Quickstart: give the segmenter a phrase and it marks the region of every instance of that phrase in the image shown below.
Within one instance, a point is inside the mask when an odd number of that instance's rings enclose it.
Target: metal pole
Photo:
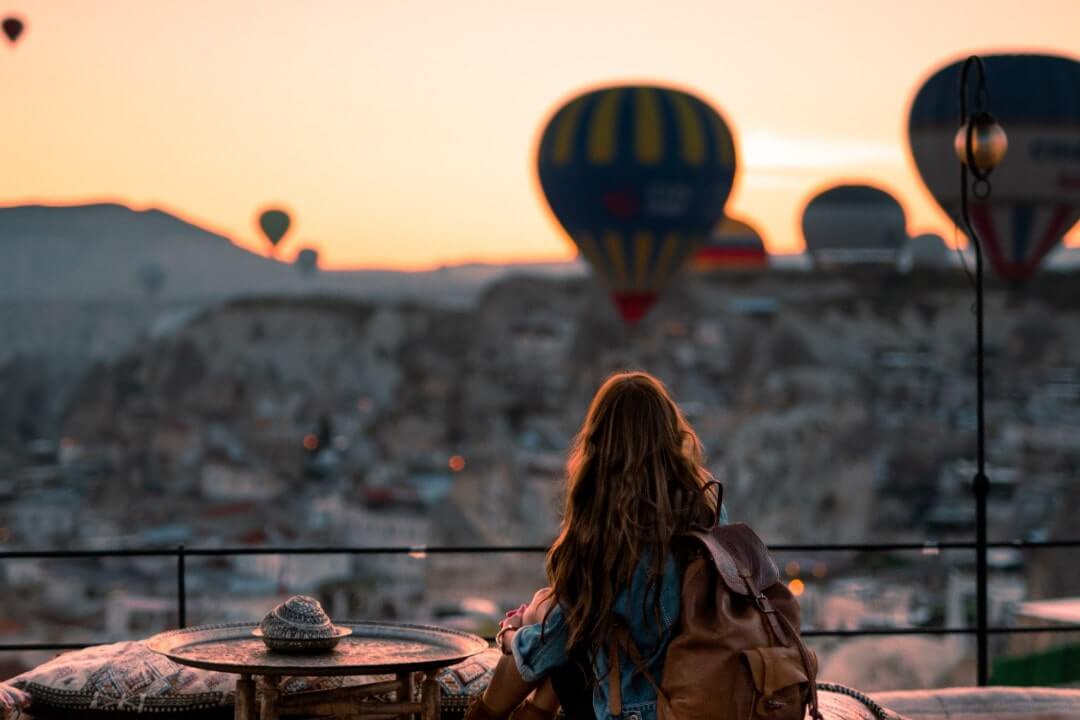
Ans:
[[[977,468],[973,483],[976,506],[976,557],[977,615],[976,619],[977,635],[977,682],[980,687],[989,684],[988,615],[987,506],[989,482],[985,466],[984,364],[983,254],[975,240],[976,254],[976,324],[977,422]]]
[[[186,581],[185,550],[184,545],[179,545],[177,555],[177,595],[178,617],[178,624],[179,628],[185,628],[187,624],[186,611]]]
[[[983,256],[979,239],[970,219],[968,201],[968,168],[972,163],[972,142],[973,124],[969,124],[966,143],[968,163],[961,163],[961,209],[964,226],[975,252],[976,330],[976,393],[977,429],[977,469],[972,483],[976,506],[976,628],[977,654],[977,685],[982,686],[989,684],[988,619],[987,510],[989,480],[986,474],[985,457],[984,364],[985,353],[984,338],[984,279]],[[980,57],[972,56],[965,63],[962,70],[960,88],[960,110],[962,126],[971,120],[967,112],[967,78],[969,69],[974,65],[979,71],[979,102],[985,98],[985,71]]]

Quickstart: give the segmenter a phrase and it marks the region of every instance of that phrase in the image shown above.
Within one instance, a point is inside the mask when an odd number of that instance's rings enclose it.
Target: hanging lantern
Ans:
[[[987,113],[979,113],[971,120],[963,124],[957,131],[954,138],[954,149],[960,161],[982,172],[990,171],[1003,160],[1008,148],[1008,141],[1004,129]],[[970,137],[970,157],[968,143]]]

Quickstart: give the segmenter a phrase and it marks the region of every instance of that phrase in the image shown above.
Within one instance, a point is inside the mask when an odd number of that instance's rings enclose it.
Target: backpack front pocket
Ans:
[[[809,679],[800,654],[797,648],[780,646],[757,648],[741,652],[742,656],[748,667],[754,688],[751,719],[756,720],[802,720],[808,699]],[[816,659],[811,650],[810,655],[815,665],[813,669],[816,674]]]

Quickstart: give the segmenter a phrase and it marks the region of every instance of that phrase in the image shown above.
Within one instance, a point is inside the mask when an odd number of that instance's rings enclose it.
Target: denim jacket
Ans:
[[[662,673],[664,656],[679,618],[681,594],[681,575],[675,559],[669,555],[666,559],[659,588],[661,627],[657,627],[654,609],[655,590],[646,597],[649,559],[642,556],[632,577],[630,585],[617,595],[613,608],[614,613],[625,623],[653,678],[659,683]],[[566,644],[568,631],[561,607],[554,607],[542,624],[524,626],[515,633],[511,641],[512,653],[521,676],[527,682],[535,682],[546,676],[551,670],[568,662]],[[657,720],[657,700],[655,688],[642,674],[635,672],[635,665],[624,652],[620,652],[619,662],[623,720]],[[594,671],[597,681],[593,691],[593,707],[597,720],[609,720],[615,717],[609,710],[609,686],[607,678],[610,665],[606,648],[600,648],[594,659]],[[726,508],[722,504],[718,524],[728,523]]]

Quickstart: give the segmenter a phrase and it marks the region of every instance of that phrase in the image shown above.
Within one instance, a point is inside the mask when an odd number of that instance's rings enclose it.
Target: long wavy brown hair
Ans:
[[[622,372],[610,376],[596,393],[569,455],[565,509],[559,535],[547,555],[547,574],[556,604],[562,608],[568,628],[568,652],[579,655],[582,650],[592,656],[612,634],[614,601],[621,590],[628,587],[639,562],[646,552],[650,563],[646,596],[653,598],[653,614],[659,626],[659,583],[676,536],[690,529],[715,524],[720,492],[711,493],[712,478],[704,467],[701,442],[660,380],[645,372]]]

